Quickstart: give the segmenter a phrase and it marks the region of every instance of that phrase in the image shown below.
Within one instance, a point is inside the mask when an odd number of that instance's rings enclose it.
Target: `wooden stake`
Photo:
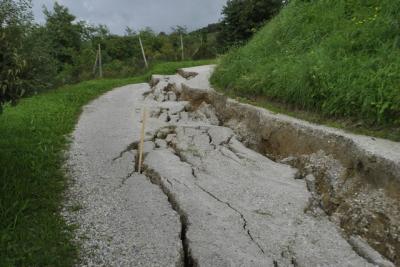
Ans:
[[[182,61],[184,61],[184,48],[183,37],[181,33],[180,37],[181,43],[181,51],[182,55],[181,53]]]
[[[98,47],[99,51],[98,49],[99,57],[99,77],[102,78],[103,78],[102,63],[102,55],[101,50],[101,46],[99,43]]]
[[[145,53],[144,49],[140,35],[139,36],[139,41],[141,48],[142,53],[146,68],[148,68],[148,64]]]
[[[144,148],[144,141],[145,131],[147,116],[147,111],[146,106],[143,110],[142,123],[141,133],[139,151],[139,156],[138,169],[138,173],[141,173],[142,171],[143,152]]]
[[[98,50],[97,50],[95,63],[93,69],[93,75],[97,74],[96,73],[96,67],[97,69],[99,55]]]

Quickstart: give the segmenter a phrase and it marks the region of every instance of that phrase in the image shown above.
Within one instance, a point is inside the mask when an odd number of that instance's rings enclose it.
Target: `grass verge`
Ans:
[[[292,106],[275,101],[270,100],[264,97],[253,97],[253,98],[241,96],[232,92],[220,88],[214,87],[220,92],[242,103],[249,104],[266,109],[274,113],[279,113],[313,123],[344,130],[351,133],[386,139],[394,141],[400,142],[400,128],[385,126],[373,126],[371,125],[367,126],[361,122],[358,123],[351,119],[347,120],[340,118],[330,118],[315,112],[303,110]]]
[[[208,64],[214,61],[205,61],[195,61],[164,63],[155,65],[146,74],[136,77],[124,79],[114,79],[94,80],[66,86],[40,95],[24,99],[15,107],[6,107],[0,118],[0,266],[72,266],[76,260],[78,249],[72,241],[73,235],[73,227],[67,225],[60,214],[67,179],[62,169],[64,160],[63,153],[68,147],[68,136],[72,131],[83,106],[105,92],[113,88],[134,83],[147,82],[152,73],[163,74],[174,74],[177,68]]]

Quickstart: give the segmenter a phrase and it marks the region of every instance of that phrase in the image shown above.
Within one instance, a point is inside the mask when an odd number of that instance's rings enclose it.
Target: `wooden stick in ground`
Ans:
[[[98,63],[99,53],[98,49],[96,53],[96,58],[95,63],[93,69],[93,75],[95,76]]]
[[[141,173],[142,171],[143,152],[144,148],[144,140],[146,123],[147,115],[147,109],[145,108],[143,109],[142,124],[141,133],[139,151],[139,156],[138,169],[138,173]]]
[[[102,57],[101,46],[100,44],[98,45],[99,51],[99,74],[100,78],[103,78],[102,63]]]
[[[148,64],[145,53],[142,41],[140,35],[139,36],[139,42],[140,44],[143,57],[146,68],[148,68]]]
[[[181,58],[183,62],[184,60],[184,48],[183,37],[181,33],[180,37],[181,45]]]

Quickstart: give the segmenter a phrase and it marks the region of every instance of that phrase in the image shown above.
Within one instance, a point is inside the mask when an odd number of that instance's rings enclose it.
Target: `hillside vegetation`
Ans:
[[[400,128],[400,2],[387,0],[321,0],[315,1],[293,0],[250,41],[246,46],[232,50],[221,61],[211,80],[215,86],[232,94],[249,98],[267,100],[282,103],[292,108],[313,111],[329,118],[345,118],[362,125]]]

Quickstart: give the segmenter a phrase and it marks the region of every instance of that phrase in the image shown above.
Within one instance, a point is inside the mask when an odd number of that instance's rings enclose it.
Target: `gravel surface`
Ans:
[[[140,84],[116,89],[94,101],[85,108],[74,133],[68,164],[73,182],[69,192],[69,200],[67,204],[67,210],[78,210],[74,212],[66,212],[67,219],[79,225],[77,237],[83,244],[82,259],[80,266],[181,266],[183,261],[182,244],[180,237],[181,227],[179,216],[171,207],[166,196],[162,192],[159,187],[152,184],[145,176],[134,173],[134,159],[136,155],[133,150],[121,154],[133,141],[139,139],[141,111],[143,103],[143,94],[150,89],[147,84]]]

